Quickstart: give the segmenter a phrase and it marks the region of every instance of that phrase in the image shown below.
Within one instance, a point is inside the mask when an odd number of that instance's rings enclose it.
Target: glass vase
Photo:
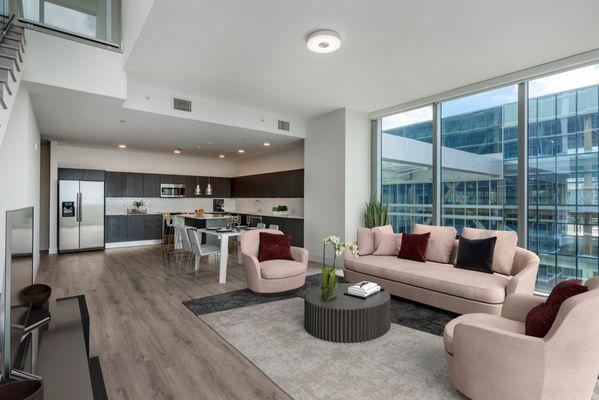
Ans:
[[[336,276],[334,267],[323,266],[322,270],[321,291],[321,299],[324,301],[330,301],[336,299]]]

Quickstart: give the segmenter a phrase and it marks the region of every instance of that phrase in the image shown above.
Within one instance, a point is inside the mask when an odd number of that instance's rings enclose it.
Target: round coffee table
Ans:
[[[344,294],[351,284],[337,284],[337,298],[331,301],[323,301],[320,296],[320,287],[314,288],[307,293],[304,303],[304,325],[307,332],[320,339],[335,342],[350,343],[368,341],[384,335],[390,328],[390,295],[384,291],[365,299],[358,298]]]

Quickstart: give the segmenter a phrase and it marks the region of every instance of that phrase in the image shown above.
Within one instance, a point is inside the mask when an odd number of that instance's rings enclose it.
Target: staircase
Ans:
[[[24,28],[14,25],[13,22],[14,18],[11,18],[7,24],[5,29],[0,33],[0,105],[3,109],[7,110],[7,98],[15,94],[11,87],[15,88],[17,81],[17,77],[15,71],[20,73],[26,44]]]

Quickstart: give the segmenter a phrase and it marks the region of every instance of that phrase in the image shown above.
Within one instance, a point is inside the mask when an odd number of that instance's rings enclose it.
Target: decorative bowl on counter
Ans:
[[[287,211],[272,211],[273,215],[278,216],[288,216],[289,214],[289,212]]]

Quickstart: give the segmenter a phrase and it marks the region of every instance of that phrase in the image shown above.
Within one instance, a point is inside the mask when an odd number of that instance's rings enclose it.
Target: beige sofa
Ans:
[[[587,280],[588,292],[571,297],[562,304],[551,328],[544,338],[525,336],[525,322],[528,312],[535,306],[544,302],[545,298],[529,295],[513,294],[507,297],[501,316],[482,314],[463,315],[446,324],[444,334],[444,345],[450,372],[456,388],[470,398],[478,400],[508,399],[513,400],[542,400],[591,399],[599,371],[599,347],[595,343],[599,334],[599,320],[596,313],[599,308],[599,276]]]
[[[512,264],[510,275],[495,273],[491,274],[456,268],[451,264],[447,264],[429,261],[423,263],[390,256],[366,255],[354,257],[348,252],[344,252],[344,278],[350,282],[366,280],[379,283],[384,289],[397,296],[461,314],[472,313],[484,313],[500,315],[506,295],[518,293],[532,294],[539,265],[539,257],[526,249],[517,247]],[[458,241],[455,239],[450,260],[454,260],[457,251]]]

